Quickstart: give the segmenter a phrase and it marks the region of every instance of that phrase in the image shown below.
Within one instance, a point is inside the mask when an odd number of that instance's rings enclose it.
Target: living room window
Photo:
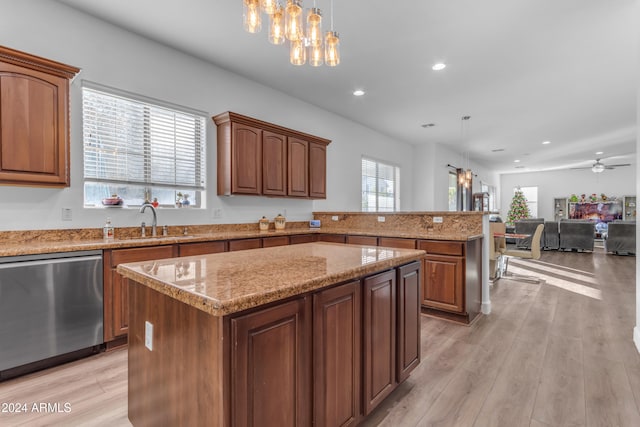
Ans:
[[[362,212],[391,212],[399,210],[399,167],[363,157],[362,160]]]
[[[145,202],[156,199],[161,207],[176,207],[179,199],[182,206],[203,207],[206,173],[205,136],[205,116],[186,109],[129,94],[117,93],[84,86],[83,91],[84,188],[84,207],[101,206],[102,199],[117,194],[129,206],[139,206]]]

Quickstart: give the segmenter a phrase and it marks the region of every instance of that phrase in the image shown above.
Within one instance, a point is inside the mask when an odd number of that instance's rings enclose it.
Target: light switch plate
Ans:
[[[145,347],[147,347],[151,352],[153,349],[153,324],[148,321],[145,321]]]
[[[336,215],[333,215],[331,219],[333,220],[331,221],[338,221],[339,219],[340,218]]]
[[[443,223],[443,217],[442,217],[437,216],[433,218],[433,223]]]
[[[61,220],[64,221],[72,221],[72,209],[70,208],[62,208],[61,213]]]
[[[385,217],[383,216],[378,216],[378,219],[377,217],[378,222],[385,222]]]

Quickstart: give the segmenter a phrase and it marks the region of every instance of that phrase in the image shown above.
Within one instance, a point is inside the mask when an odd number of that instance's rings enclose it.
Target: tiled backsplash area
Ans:
[[[321,220],[321,229],[329,231],[334,229],[339,230],[361,230],[410,232],[442,234],[447,233],[473,235],[482,234],[482,224],[483,212],[418,212],[384,213],[348,212],[314,212],[314,219]],[[436,222],[440,217],[443,222]],[[384,217],[384,222],[380,221]]]

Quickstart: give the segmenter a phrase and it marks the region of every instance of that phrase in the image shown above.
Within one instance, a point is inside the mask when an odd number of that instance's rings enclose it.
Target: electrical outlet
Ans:
[[[331,219],[333,220],[331,221],[338,221],[339,219],[340,218],[336,215],[333,215]]]
[[[71,221],[72,219],[72,209],[70,208],[62,208],[61,215],[62,222],[63,221]]]
[[[223,212],[222,208],[214,208],[213,211],[213,218],[221,218],[223,214]]]
[[[443,223],[443,217],[435,216],[437,217],[433,217],[433,223]]]
[[[153,324],[148,321],[145,321],[145,347],[147,347],[151,352],[153,349]]]
[[[385,217],[383,216],[378,216],[378,219],[377,217],[378,222],[385,222]]]

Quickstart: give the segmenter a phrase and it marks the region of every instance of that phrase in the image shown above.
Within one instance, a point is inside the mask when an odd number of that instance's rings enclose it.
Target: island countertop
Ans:
[[[118,265],[117,271],[125,277],[215,316],[223,316],[241,311],[384,270],[421,259],[425,253],[421,250],[338,244],[320,242],[277,247],[130,263]]]

